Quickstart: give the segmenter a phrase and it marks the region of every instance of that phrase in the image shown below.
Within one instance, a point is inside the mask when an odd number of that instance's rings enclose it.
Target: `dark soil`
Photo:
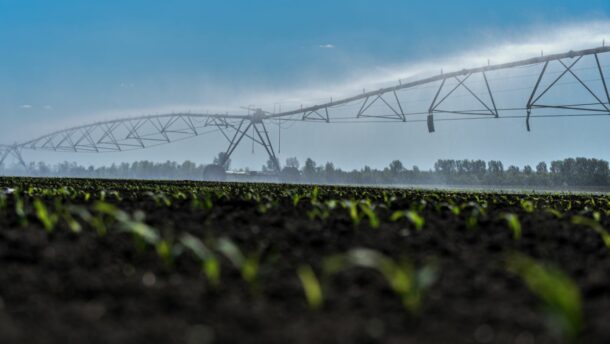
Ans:
[[[262,213],[259,202],[236,197],[216,198],[210,210],[193,209],[189,200],[176,201],[170,206],[155,204],[143,191],[167,187],[184,190],[207,187],[204,183],[0,179],[0,188],[22,186],[57,187],[69,185],[85,190],[114,190],[124,197],[111,202],[130,213],[143,209],[147,223],[169,236],[185,232],[201,237],[228,237],[246,252],[261,252],[261,267],[257,286],[245,284],[237,270],[223,260],[221,286],[214,290],[202,273],[200,265],[189,252],[179,256],[171,267],[165,266],[153,249],[138,253],[130,236],[113,228],[103,237],[87,226],[78,235],[61,226],[49,235],[30,213],[27,225],[20,225],[14,211],[14,200],[8,196],[6,209],[0,209],[0,342],[5,343],[424,343],[555,343],[563,340],[548,328],[541,302],[519,277],[507,271],[506,257],[516,251],[561,268],[580,288],[583,299],[584,327],[577,341],[589,343],[610,343],[610,263],[608,251],[597,233],[542,211],[527,213],[513,202],[527,196],[511,195],[489,204],[488,212],[475,229],[466,229],[462,216],[457,218],[448,210],[436,210],[429,203],[420,214],[427,220],[424,229],[418,233],[407,221],[390,222],[388,218],[394,210],[407,209],[427,193],[385,190],[398,197],[387,209],[377,208],[381,226],[373,229],[365,219],[356,227],[345,209],[337,208],[326,220],[309,218],[310,203],[303,201],[294,207],[291,198],[279,194],[290,186],[259,186],[269,192],[277,191],[278,205]],[[438,278],[426,294],[419,313],[409,314],[380,274],[356,267],[324,280],[325,306],[316,312],[308,308],[296,270],[300,264],[309,264],[319,273],[323,258],[358,247],[372,248],[396,259],[408,258],[418,266],[434,260],[438,267]],[[589,196],[543,196],[550,206],[571,200],[576,204],[569,214],[581,213]],[[523,237],[516,241],[499,214],[505,212],[517,213],[523,226]],[[339,189],[344,199],[361,198],[364,188],[321,188],[320,197],[333,197]],[[442,201],[466,202],[473,194],[454,193],[440,196]],[[368,196],[381,203],[381,189],[367,189]],[[67,202],[91,207],[91,201],[78,198]],[[258,186],[230,184],[226,188],[252,188],[256,191]],[[495,198],[495,194],[480,194],[485,200]],[[597,206],[606,207],[607,201],[597,202]],[[53,204],[53,198],[45,198],[46,204]]]

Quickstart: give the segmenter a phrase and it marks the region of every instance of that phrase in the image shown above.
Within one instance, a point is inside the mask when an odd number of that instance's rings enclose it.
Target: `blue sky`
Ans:
[[[377,76],[390,70],[401,71],[402,66],[460,56],[489,49],[489,56],[497,56],[504,42],[515,44],[550,38],[561,40],[561,29],[573,30],[597,23],[596,38],[606,30],[610,5],[608,1],[369,1],[278,1],[64,1],[0,0],[0,135],[2,144],[18,141],[66,126],[80,124],[96,119],[196,108],[223,107],[230,111],[241,105],[256,104],[270,108],[272,103],[294,98],[293,94],[311,94],[310,89],[334,91],[338,86],[379,82]],[[294,129],[295,140],[286,142],[283,156],[313,157],[317,160],[333,160],[348,168],[365,165],[383,166],[393,158],[429,167],[436,158],[489,157],[493,152],[471,149],[479,146],[474,138],[467,146],[448,145],[443,137],[431,139],[429,155],[392,149],[397,145],[380,130],[371,128],[368,148],[355,146],[351,154],[346,148],[334,149],[329,146],[351,146],[350,137],[363,132],[345,127],[336,138],[330,132],[318,146],[307,146],[308,129]],[[206,150],[170,146],[136,154],[93,156],[60,154],[56,157],[32,153],[30,159],[71,160],[96,164],[145,158],[154,160],[183,159],[206,162],[222,148],[224,144],[218,136]],[[581,146],[570,151],[540,149],[524,158],[520,147],[512,148],[508,142],[498,142],[498,157],[520,164],[575,154],[610,158],[605,148]],[[253,157],[249,151],[239,153],[234,159],[238,167],[260,166],[266,158],[261,153]],[[571,126],[551,123],[548,135],[541,134],[540,145]],[[401,145],[415,145],[398,132]],[[601,131],[598,143],[604,143]],[[600,129],[597,121],[592,129]]]

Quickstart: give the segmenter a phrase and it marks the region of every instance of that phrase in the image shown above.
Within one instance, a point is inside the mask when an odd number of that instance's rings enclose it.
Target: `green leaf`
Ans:
[[[378,228],[380,224],[380,222],[370,203],[360,203],[360,208],[363,214],[369,219],[369,223],[372,228]]]
[[[414,226],[417,231],[421,231],[423,228],[425,224],[425,219],[422,217],[416,212],[412,210],[402,211],[398,210],[400,211],[396,211],[390,216],[390,220],[394,222],[404,217],[408,219],[410,223],[414,225]]]
[[[508,258],[508,266],[509,270],[521,277],[532,293],[539,297],[545,306],[546,310],[549,314],[549,320],[560,330],[562,334],[571,339],[575,338],[579,334],[582,324],[582,304],[580,291],[575,282],[568,277],[565,273],[555,267],[541,264],[526,256],[519,254],[514,254]]]
[[[521,238],[522,234],[522,229],[521,224],[517,215],[510,213],[506,213],[501,215],[502,218],[506,221],[509,228],[513,233],[513,239],[518,240]]]
[[[574,224],[587,226],[597,232],[602,239],[606,247],[610,249],[610,235],[602,225],[598,222],[593,219],[584,216],[576,215],[571,218],[571,222]]]
[[[342,255],[337,255],[326,258],[323,262],[323,270],[326,275],[331,275],[351,267],[355,267],[368,268],[376,270],[383,276],[392,289],[401,299],[406,310],[412,313],[417,313],[421,304],[423,295],[425,291],[436,280],[436,268],[430,265],[418,271],[414,269],[413,265],[409,262],[405,261],[400,264],[388,257],[374,250],[363,248],[353,249]]]
[[[49,233],[53,231],[58,220],[58,215],[49,213],[46,207],[42,201],[38,199],[34,199],[33,203],[36,213],[37,218],[43,225],[45,231]]]
[[[298,267],[297,273],[302,285],[309,308],[313,310],[316,310],[321,308],[323,304],[323,293],[319,281],[310,265],[302,265]]]
[[[217,243],[216,248],[219,251],[226,257],[227,257],[232,264],[238,269],[242,270],[241,269],[245,262],[245,258],[241,251],[230,239],[226,238],[220,238]]]
[[[129,221],[123,223],[123,230],[127,232],[131,233],[135,236],[143,239],[146,243],[154,245],[158,243],[160,239],[160,237],[156,230],[141,222]]]

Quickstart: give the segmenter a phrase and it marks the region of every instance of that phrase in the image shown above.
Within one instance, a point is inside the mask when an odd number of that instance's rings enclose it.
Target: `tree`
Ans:
[[[323,171],[326,182],[333,182],[334,180],[335,172],[335,168],[333,163],[331,162],[327,162],[324,167],[324,171]]]
[[[266,163],[262,168],[263,171],[268,172],[273,172],[281,170],[280,168],[278,159],[276,158],[269,157]]]
[[[51,169],[43,162],[39,162],[37,167],[38,173],[39,175],[44,176],[49,176],[51,173]]]
[[[389,169],[391,173],[394,177],[398,176],[399,174],[405,170],[404,166],[400,160],[393,160],[389,165]]]
[[[300,172],[298,168],[299,164],[297,159],[295,158],[289,158],[286,160],[286,164],[285,166],[282,170],[280,175],[282,180],[286,182],[295,182],[299,180],[300,178]]]
[[[523,169],[523,173],[526,175],[531,175],[533,171],[532,167],[529,165],[525,165]]]
[[[477,161],[473,161],[473,173],[475,173],[479,179],[482,179],[486,173],[487,172],[486,165],[485,161],[481,160],[475,160]]]
[[[294,168],[298,170],[300,168],[300,164],[297,158],[295,157],[290,157],[286,159],[286,161],[285,166],[287,167]]]
[[[510,174],[514,175],[519,173],[519,167],[512,165],[508,167],[507,172],[509,174]]]
[[[542,161],[543,162],[539,162],[536,167],[536,172],[539,174],[547,174],[548,172],[548,168],[546,162]]]
[[[552,161],[551,164],[550,168],[550,172],[554,174],[560,174],[563,169],[563,162],[561,161]]]
[[[303,168],[303,173],[306,178],[310,181],[314,179],[316,171],[316,164],[311,158],[307,158],[305,162],[305,164]]]
[[[493,160],[488,162],[488,172],[491,174],[496,175],[500,175],[504,172],[504,168],[502,162],[500,161],[493,161]]]
[[[456,173],[457,169],[455,160],[448,160],[438,159],[434,166],[435,171],[440,174],[446,176],[450,176]]]

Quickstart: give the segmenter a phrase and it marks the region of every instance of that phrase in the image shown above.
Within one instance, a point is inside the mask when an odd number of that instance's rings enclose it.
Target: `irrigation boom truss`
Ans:
[[[610,52],[610,46],[538,57],[507,63],[461,70],[449,73],[441,73],[435,76],[387,87],[345,98],[283,112],[273,113],[250,108],[247,115],[178,113],[134,117],[93,123],[58,131],[24,142],[11,145],[0,145],[0,167],[8,157],[13,157],[22,165],[27,168],[21,154],[22,150],[35,150],[77,152],[116,152],[146,148],[219,131],[229,143],[223,158],[228,159],[243,139],[248,139],[263,147],[276,168],[279,169],[278,160],[266,124],[273,120],[298,121],[341,122],[345,117],[335,119],[332,115],[334,110],[355,104],[355,116],[351,115],[351,119],[373,118],[377,120],[405,122],[427,122],[428,132],[435,132],[435,121],[462,120],[476,118],[525,118],[526,130],[530,131],[530,120],[533,109],[580,111],[583,116],[610,115],[610,99],[600,55]],[[528,86],[527,96],[519,107],[503,108],[497,106],[495,90],[490,85],[488,74],[495,71],[508,70],[529,66],[540,66],[534,82]],[[592,99],[592,103],[543,104],[544,96],[559,85],[559,81],[567,75],[573,76],[573,84]],[[399,98],[399,93],[425,85],[432,89],[426,110],[416,112],[405,111],[407,104]],[[600,91],[595,92],[591,81],[577,75],[575,66],[587,56],[592,62],[592,66]],[[480,107],[476,109],[459,109],[448,104],[448,99],[461,91]],[[473,79],[480,78],[481,90],[476,92],[468,81]],[[518,116],[500,116],[502,111],[524,111]],[[435,118],[435,115],[460,115],[469,117],[451,117]],[[561,70],[550,72],[551,63]],[[406,119],[418,115],[426,119]],[[450,106],[442,110],[441,105]],[[549,82],[541,82],[547,78]]]

